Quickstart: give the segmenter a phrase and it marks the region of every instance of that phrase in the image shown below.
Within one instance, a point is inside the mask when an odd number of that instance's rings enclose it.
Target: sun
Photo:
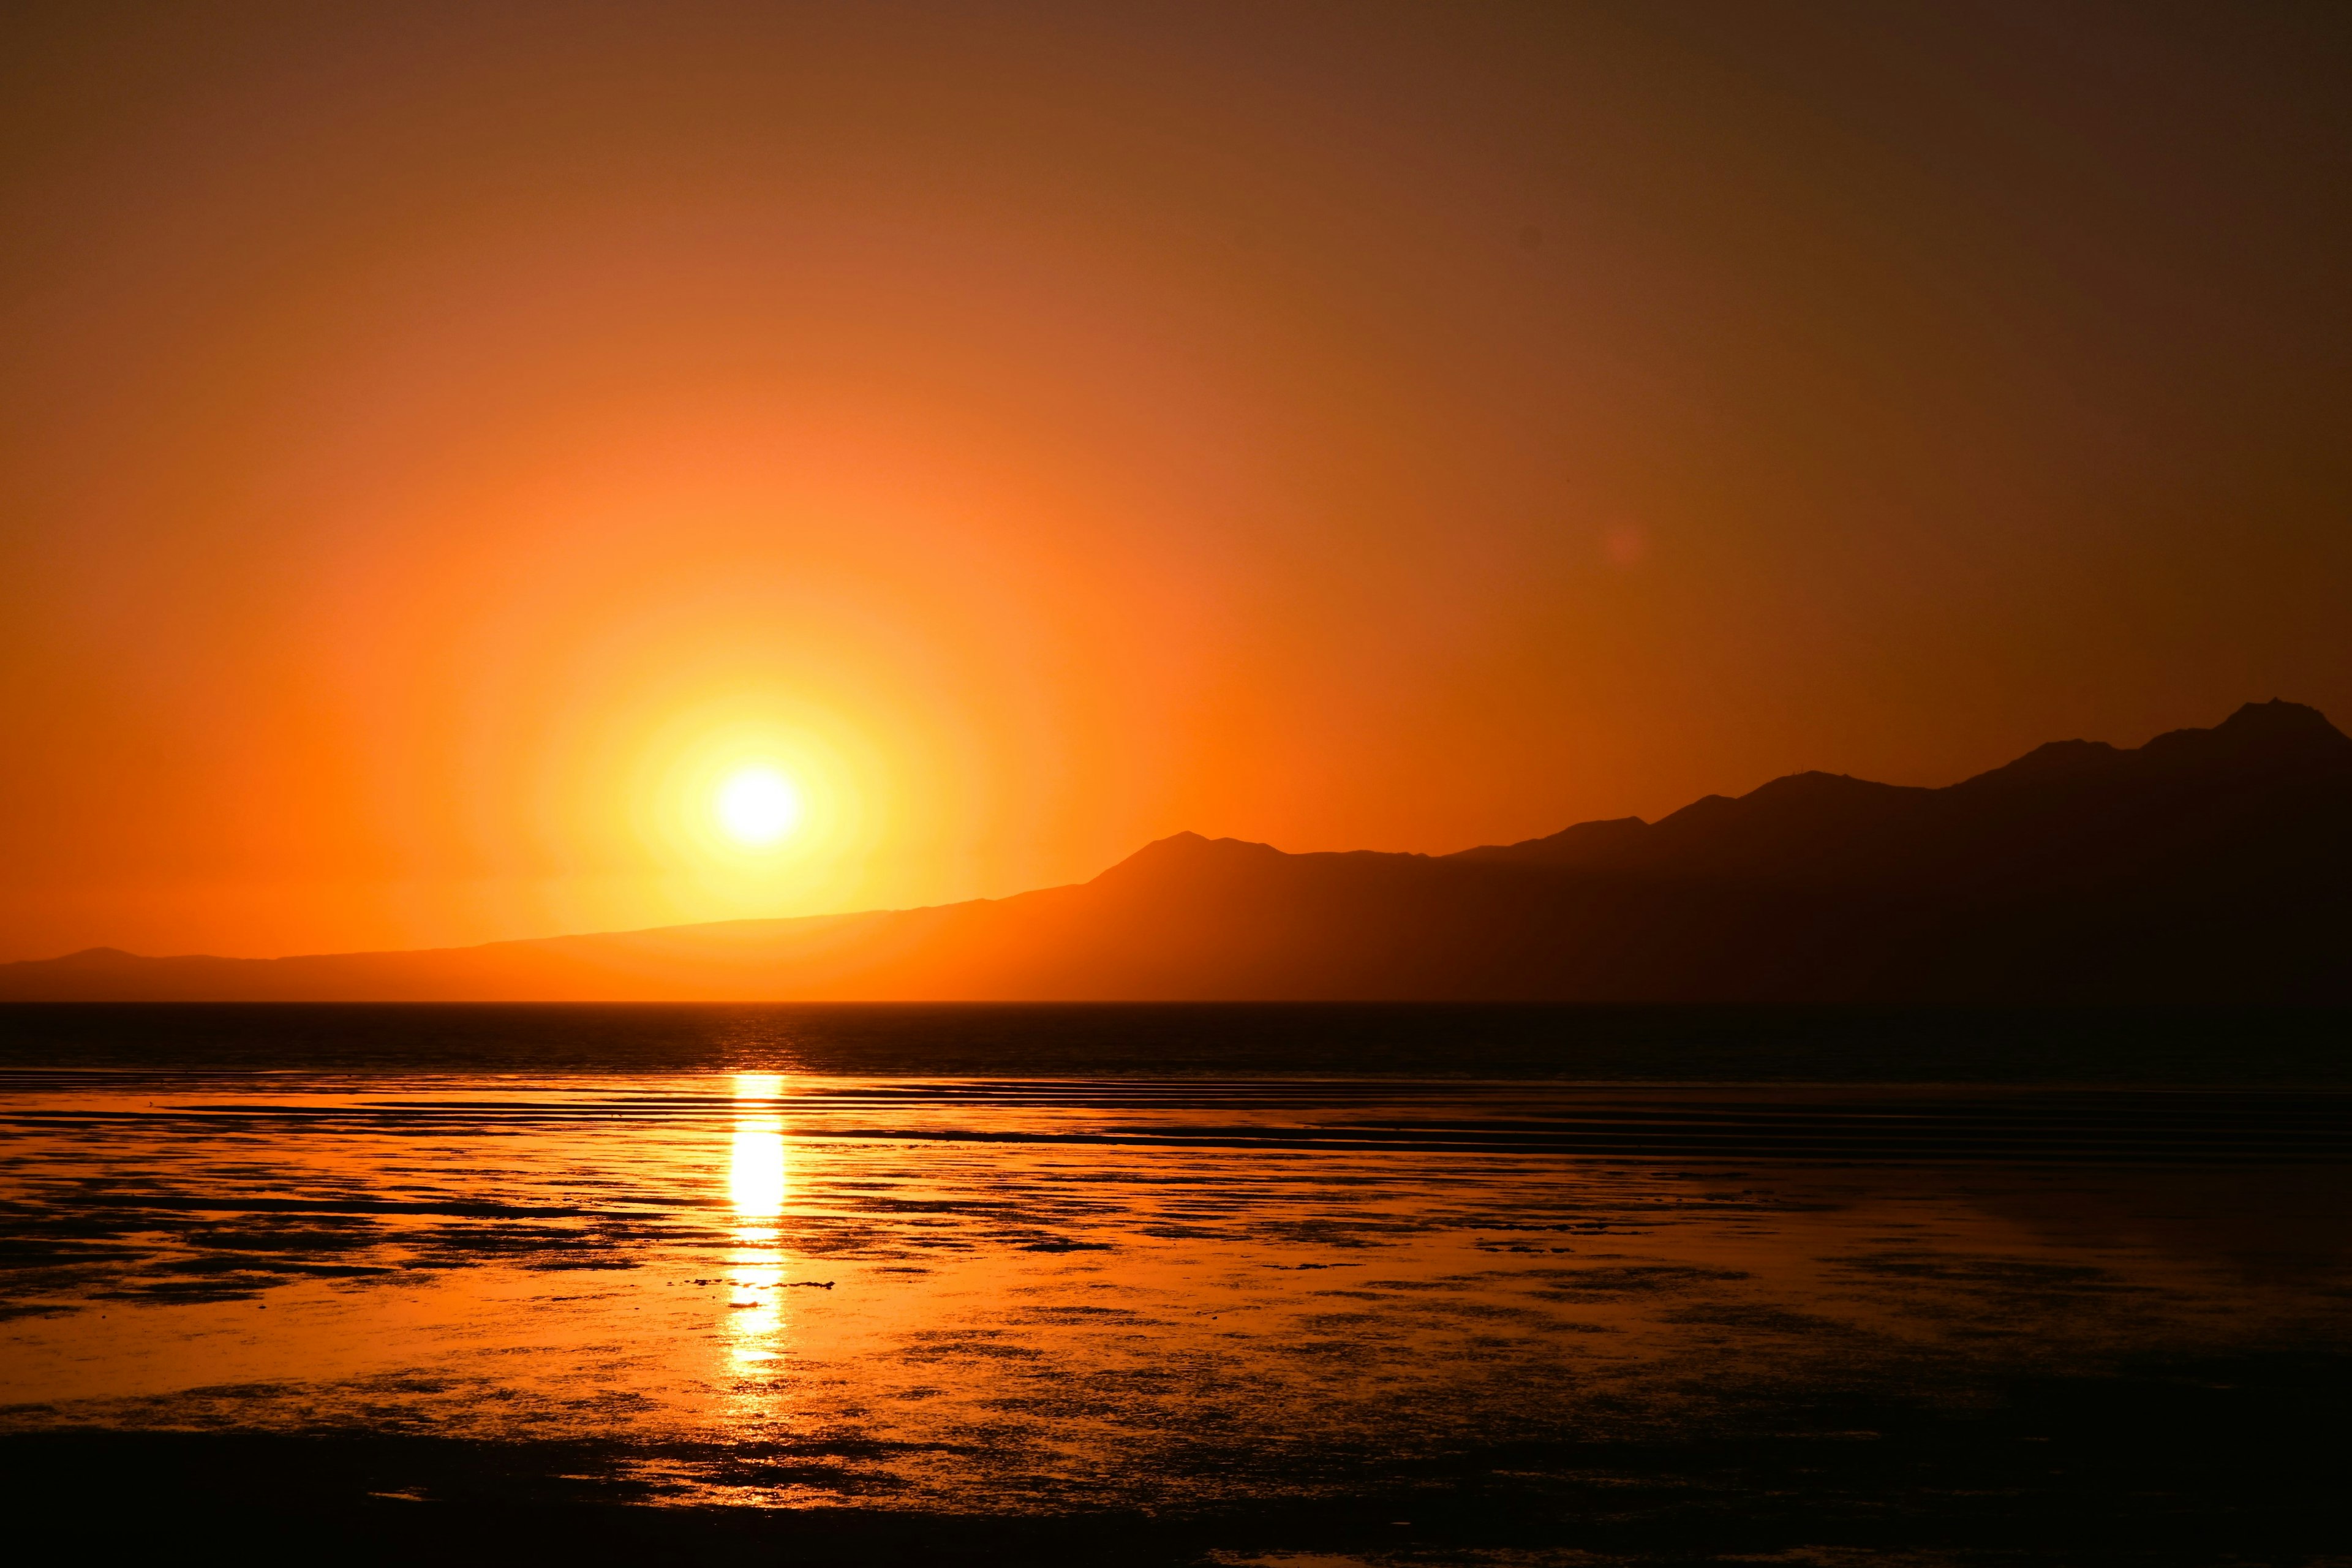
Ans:
[[[800,818],[802,803],[798,791],[788,778],[772,768],[755,766],[740,769],[727,777],[716,793],[714,806],[718,821],[728,837],[742,846],[757,847],[774,844],[790,833]]]

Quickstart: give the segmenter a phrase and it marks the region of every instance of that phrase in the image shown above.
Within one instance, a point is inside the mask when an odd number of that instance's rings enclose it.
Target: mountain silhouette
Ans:
[[[1738,798],[1710,795],[1659,820],[1588,821],[1548,837],[1446,855],[1282,852],[1268,846],[1185,833],[1154,842],[1087,883],[929,909],[667,928],[433,951],[254,959],[135,957],[109,948],[0,967],[0,1000],[1006,999],[1515,1000],[1708,1002],[2352,1001],[2352,742],[2313,708],[2274,700],[2243,707],[2215,729],[2174,731],[2131,750],[2087,741],[2053,742],[2004,766],[1944,788],[1895,786],[1817,772],[1785,776]]]

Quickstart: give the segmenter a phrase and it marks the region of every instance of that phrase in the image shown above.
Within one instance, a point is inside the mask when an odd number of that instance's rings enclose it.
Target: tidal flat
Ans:
[[[1327,1075],[859,1076],[800,1070],[422,1071],[20,1065],[0,1079],[0,1458],[16,1518],[56,1517],[93,1544],[221,1533],[358,1552],[772,1556],[789,1561],[1294,1563],[2307,1561],[2352,1548],[2340,1480],[2340,1413],[2352,1388],[2352,1093],[2330,1085],[1637,1082]]]

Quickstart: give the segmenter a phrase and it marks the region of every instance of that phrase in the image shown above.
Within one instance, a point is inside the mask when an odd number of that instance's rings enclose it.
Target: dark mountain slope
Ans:
[[[1943,789],[1902,788],[1814,772],[1781,778],[1736,800],[1711,795],[1645,828],[1636,819],[1581,825],[1552,837],[1464,852],[1463,858],[1534,865],[1574,865],[1654,876],[1758,879],[1937,894],[2037,886],[2088,889],[2150,879],[2171,884],[2191,870],[2224,882],[2302,879],[2343,855],[2352,817],[2352,742],[2310,708],[2277,701],[2245,706],[2217,729],[2170,731],[2135,752],[2083,741],[2050,743],[2005,766]]]
[[[1087,884],[935,909],[657,930],[426,952],[331,955],[267,961],[138,958],[106,951],[0,968],[0,997],[383,999],[666,998],[1143,999],[1539,999],[1614,1001],[2352,1000],[2352,742],[2311,709],[2276,702],[2247,706],[2214,730],[2173,731],[2135,750],[2063,742],[1943,790],[1896,787],[1815,772],[1780,779],[1735,800],[1713,795],[1650,826],[1633,818],[1580,825],[1552,837],[1437,858],[1370,853],[1286,855],[1266,846],[1186,834],[1155,843]]]

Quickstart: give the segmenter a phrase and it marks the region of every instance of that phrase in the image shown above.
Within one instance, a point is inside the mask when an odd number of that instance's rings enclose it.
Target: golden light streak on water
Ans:
[[[739,1224],[732,1234],[742,1246],[730,1256],[728,1330],[730,1362],[740,1373],[763,1372],[782,1354],[777,1342],[783,1320],[779,1307],[784,1271],[777,1222],[784,1212],[789,1184],[783,1123],[779,1108],[784,1083],[780,1074],[738,1074],[731,1080],[736,1110],[730,1153],[729,1178],[730,1206]]]
[[[746,1222],[745,1228],[761,1231],[757,1237],[738,1234],[745,1239],[772,1239],[775,1233],[772,1226],[759,1223],[775,1220],[783,1212],[787,1184],[784,1142],[781,1118],[764,1117],[739,1117],[734,1130],[730,1171],[730,1189],[732,1210],[739,1221]]]

